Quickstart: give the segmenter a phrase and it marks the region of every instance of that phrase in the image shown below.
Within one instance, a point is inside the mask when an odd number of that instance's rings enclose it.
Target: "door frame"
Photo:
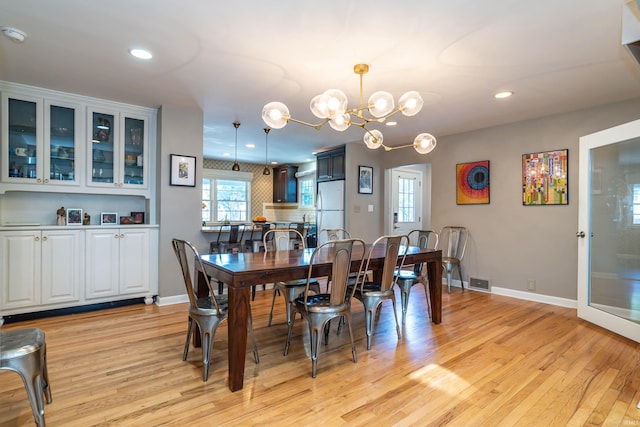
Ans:
[[[581,318],[623,336],[636,342],[640,342],[640,324],[614,315],[595,308],[589,305],[590,278],[589,274],[590,268],[590,240],[592,231],[590,225],[591,173],[591,161],[590,150],[599,147],[640,137],[640,119],[621,125],[581,137],[579,144],[579,170],[578,229],[577,233],[584,232],[586,238],[578,238],[578,262],[577,315]]]

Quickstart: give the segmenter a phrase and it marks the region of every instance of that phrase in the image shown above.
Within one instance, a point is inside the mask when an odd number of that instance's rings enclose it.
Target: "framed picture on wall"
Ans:
[[[456,203],[459,205],[476,204],[490,204],[490,187],[489,160],[480,161],[456,164]]]
[[[359,166],[358,185],[358,193],[363,194],[372,194],[373,174],[373,167],[365,166]]]
[[[568,205],[568,149],[522,154],[522,202],[524,206],[543,205]]]
[[[175,186],[186,186],[195,187],[196,183],[196,157],[172,154],[170,156],[170,185]]]

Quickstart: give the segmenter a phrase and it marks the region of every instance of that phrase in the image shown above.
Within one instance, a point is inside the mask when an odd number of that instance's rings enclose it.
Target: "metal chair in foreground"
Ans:
[[[204,272],[205,270],[197,250],[192,244],[184,240],[172,239],[172,245],[181,269],[189,300],[188,329],[182,360],[186,361],[195,321],[200,330],[204,370],[203,375],[203,381],[207,382],[211,356],[215,334],[220,323],[228,317],[228,295],[216,295],[212,288],[208,277],[203,274],[201,279],[206,281],[208,295],[204,297],[198,297],[196,291],[197,283],[189,266],[197,266],[197,270]],[[249,310],[249,322],[248,329],[253,344],[255,363],[259,363],[258,350],[253,330],[251,310]]]
[[[346,320],[351,342],[353,362],[357,364],[357,357],[351,324],[350,301],[352,293],[348,295],[348,279],[352,261],[352,254],[354,245],[361,244],[363,257],[360,263],[360,269],[362,269],[365,249],[365,242],[359,239],[347,239],[345,240],[330,240],[318,246],[311,255],[305,289],[303,294],[291,302],[292,316],[289,326],[284,355],[288,356],[295,319],[295,314],[299,312],[308,324],[310,339],[312,367],[312,377],[316,378],[318,353],[323,330],[326,344],[328,337],[329,323],[331,319],[338,317]],[[333,282],[329,293],[310,294],[312,282],[314,261],[327,256],[329,254],[333,255],[332,274]]]
[[[16,330],[0,331],[0,370],[9,370],[18,373],[22,379],[25,386],[36,424],[41,427],[45,426],[43,393],[47,404],[52,402],[51,390],[49,384],[47,368],[45,335],[42,330],[35,328],[26,328]]]

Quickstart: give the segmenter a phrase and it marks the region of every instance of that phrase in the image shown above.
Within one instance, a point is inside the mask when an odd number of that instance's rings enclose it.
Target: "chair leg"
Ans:
[[[406,320],[406,314],[408,306],[408,302],[410,293],[411,286],[407,287],[402,287],[401,290],[401,297],[402,319],[402,323],[405,324]]]
[[[188,320],[188,331],[186,340],[183,353],[183,361],[186,361],[188,353],[190,341],[192,335],[193,325],[193,321],[191,317],[189,317]]]
[[[374,308],[366,308],[365,311],[365,321],[367,341],[367,350],[370,350],[371,348],[372,331],[373,325],[373,314],[375,310],[375,306]]]
[[[341,317],[345,319],[349,332],[351,342],[352,350],[353,362],[357,364],[357,357],[355,343],[351,324],[351,320],[350,313],[348,313]]]
[[[461,284],[461,286],[462,290],[464,290],[464,286],[462,276],[461,265],[459,264],[457,264],[458,272],[459,272],[459,276]]]
[[[45,426],[44,413],[44,406],[42,400],[42,384],[39,377],[32,372],[26,372],[16,371],[22,379],[25,386],[34,417],[37,426]]]
[[[207,332],[203,332],[201,338],[202,343],[203,363],[204,367],[203,372],[203,380],[205,383],[208,379],[209,368],[211,355],[212,351],[212,346],[214,337]]]
[[[273,294],[272,303],[268,321],[268,326],[271,326],[272,322],[273,313],[276,299],[277,288],[275,284],[274,283]]]
[[[396,329],[399,341],[401,338],[401,332],[398,321],[397,316],[396,305],[395,296],[393,293],[390,299],[391,299],[393,307],[393,311],[396,327]]]
[[[312,371],[312,377],[316,379],[317,369],[317,365],[318,351],[319,345],[321,338],[320,329],[315,329],[309,324],[310,339],[311,349]]]
[[[293,331],[295,320],[295,315],[297,311],[294,306],[292,321],[289,324],[287,338],[283,355],[287,357],[288,353],[290,347],[291,339]]]
[[[446,278],[447,282],[448,292],[450,295],[451,287],[452,273],[451,268],[447,266],[448,267],[445,267]]]
[[[47,360],[46,349],[46,343],[43,349],[42,368],[42,372],[43,388],[46,401],[47,405],[48,404],[52,403],[52,398],[51,389],[48,376]]]

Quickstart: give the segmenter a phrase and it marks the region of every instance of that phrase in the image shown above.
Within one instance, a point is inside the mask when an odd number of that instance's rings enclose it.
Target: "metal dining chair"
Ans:
[[[204,367],[203,376],[203,381],[207,382],[215,334],[220,323],[228,318],[228,295],[216,295],[213,291],[208,277],[203,274],[202,278],[206,283],[208,295],[203,297],[198,297],[196,288],[197,284],[195,279],[198,271],[204,272],[205,270],[197,250],[192,244],[187,241],[173,238],[171,243],[180,266],[189,301],[188,320],[188,330],[183,355],[183,361],[186,361],[193,329],[195,324],[199,327],[202,346],[202,358]],[[259,364],[259,355],[252,324],[252,316],[250,308],[248,329],[253,345],[255,363]],[[191,272],[191,266],[195,266],[195,270]]]
[[[429,286],[427,271],[427,263],[421,263],[412,266],[408,269],[396,270],[397,284],[401,292],[402,323],[406,323],[406,315],[411,288],[417,284],[423,284],[427,303],[427,310],[430,317],[429,290]],[[411,246],[417,246],[422,249],[427,248],[435,249],[438,244],[438,233],[432,230],[412,230],[408,235]]]
[[[350,287],[355,287],[353,294],[354,297],[362,302],[365,310],[365,321],[367,340],[367,350],[371,348],[372,335],[373,331],[373,320],[374,314],[385,300],[391,300],[393,305],[393,312],[395,320],[398,339],[402,337],[397,317],[394,287],[399,277],[394,274],[397,268],[402,270],[406,256],[406,252],[400,248],[408,246],[409,239],[407,235],[389,235],[380,237],[374,241],[370,249],[365,266],[361,271],[355,283]],[[366,272],[370,270],[371,255],[380,247],[384,247],[385,257],[380,281],[369,281]]]
[[[227,226],[229,229],[229,236],[227,240],[219,243],[219,247],[220,253],[233,253],[242,252],[243,244],[243,237],[245,229],[245,224],[232,224]]]
[[[50,389],[47,366],[45,333],[41,330],[36,328],[26,328],[4,331],[0,331],[0,370],[8,370],[16,372],[23,380],[36,424],[41,427],[45,427],[44,400],[48,404],[52,403],[51,389]]]
[[[268,326],[271,326],[276,297],[277,294],[282,294],[286,304],[286,316],[287,324],[290,324],[292,319],[291,310],[291,302],[303,293],[307,285],[307,281],[303,279],[278,282],[274,284],[271,310],[269,315]],[[278,251],[287,251],[291,249],[291,233],[295,233],[300,234],[296,230],[286,229],[273,229],[265,233],[264,240],[265,252]],[[314,279],[309,285],[312,290],[318,294],[320,293],[320,284]],[[302,242],[302,249],[306,249],[302,236],[298,236]]]
[[[345,240],[330,240],[318,246],[313,252],[310,259],[308,273],[303,294],[291,301],[292,313],[292,319],[289,325],[287,340],[285,346],[284,355],[288,356],[295,320],[295,313],[300,313],[303,319],[307,321],[310,339],[312,367],[312,377],[315,378],[317,373],[317,362],[322,332],[324,331],[325,343],[327,343],[330,320],[336,317],[344,318],[349,331],[352,351],[353,362],[357,364],[357,356],[351,323],[350,302],[354,288],[348,289],[348,278],[351,267],[353,249],[355,245],[362,245],[360,268],[362,268],[365,250],[365,242],[359,239],[349,239]],[[328,253],[333,255],[332,271],[333,283],[330,292],[321,294],[319,293],[311,294],[314,273],[313,268],[314,261],[318,258],[326,257]]]
[[[347,239],[351,238],[350,234],[346,229],[342,228],[321,228],[318,233],[318,243],[324,242],[328,240],[332,240]]]
[[[442,250],[442,264],[446,276],[448,292],[449,294],[451,289],[452,273],[455,267],[458,271],[462,290],[464,290],[463,278],[461,266],[461,262],[465,253],[469,232],[465,227],[459,226],[444,226],[439,235],[439,243],[442,247],[438,246],[437,248]]]

